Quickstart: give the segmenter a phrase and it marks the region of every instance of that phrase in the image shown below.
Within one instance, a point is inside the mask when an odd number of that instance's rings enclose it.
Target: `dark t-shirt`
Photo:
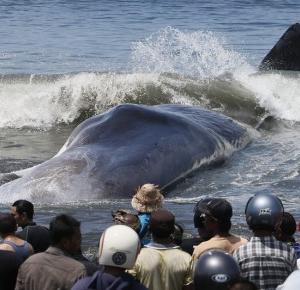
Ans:
[[[15,284],[18,271],[18,269],[20,265],[14,252],[2,250],[0,250],[0,289],[3,290],[14,290],[15,288]]]
[[[85,257],[84,257],[82,253],[77,253],[79,254],[72,255],[72,259],[73,258],[84,265],[86,269],[87,276],[93,276],[94,273],[98,271],[102,271],[103,270],[103,266],[101,266],[92,262]]]
[[[49,247],[50,243],[50,235],[49,231],[46,227],[38,225],[34,224],[36,223],[31,223],[25,227],[20,231],[15,234],[21,239],[25,240],[31,244],[33,248],[35,253],[43,252]]]
[[[128,273],[124,273],[121,275],[116,277],[110,274],[101,271],[95,273],[92,277],[87,277],[80,280],[73,286],[71,290],[146,290],[148,289],[136,280]]]
[[[200,244],[201,243],[201,239],[198,237],[193,237],[191,238],[187,238],[182,240],[182,243],[178,246],[180,246],[182,250],[192,255],[194,250],[194,246],[196,246]]]

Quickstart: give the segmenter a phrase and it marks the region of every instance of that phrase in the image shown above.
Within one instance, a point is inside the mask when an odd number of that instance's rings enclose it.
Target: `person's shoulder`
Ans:
[[[88,289],[87,287],[89,286],[93,278],[92,276],[87,276],[89,277],[85,277],[77,281],[71,289],[72,290],[77,290]]]
[[[7,245],[4,241],[4,243],[1,243],[0,246],[0,250],[12,252],[15,252],[12,246],[8,244]]]
[[[140,251],[139,256],[150,255],[154,255],[158,254],[158,250],[154,248],[148,247],[143,247]]]
[[[246,244],[248,241],[247,239],[237,235],[232,234],[231,233],[229,237],[228,235],[228,240],[234,243],[242,243]]]
[[[37,224],[33,224],[35,225],[29,225],[24,228],[23,231],[25,231],[29,230],[35,232],[43,232],[48,233],[49,231],[49,229],[45,226]]]
[[[34,254],[30,256],[22,263],[21,267],[24,268],[27,266],[34,264],[38,264],[38,265],[43,261],[45,260],[45,255],[47,254],[43,253],[36,253],[38,254]]]
[[[211,248],[209,241],[205,241],[203,242],[202,242],[198,245],[194,247],[194,250],[192,256],[193,258],[197,258],[205,251]]]
[[[233,249],[233,253],[232,251],[233,256],[241,256],[248,251],[249,251],[249,246],[251,249],[250,241],[245,240],[247,241],[246,242]]]
[[[130,281],[131,286],[130,287],[131,290],[148,290],[148,288],[147,288],[137,280],[130,274],[125,272],[125,273],[122,274],[122,277],[127,280]]]

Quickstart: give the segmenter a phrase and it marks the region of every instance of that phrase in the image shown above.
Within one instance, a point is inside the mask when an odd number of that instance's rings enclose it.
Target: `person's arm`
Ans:
[[[194,290],[194,285],[193,280],[195,264],[195,260],[189,255],[190,259],[189,261],[189,265],[185,276],[183,285],[182,290]]]
[[[297,259],[296,254],[293,248],[291,246],[290,251],[291,249],[290,253],[291,259],[291,263],[292,271],[296,270],[298,269],[297,264]]]

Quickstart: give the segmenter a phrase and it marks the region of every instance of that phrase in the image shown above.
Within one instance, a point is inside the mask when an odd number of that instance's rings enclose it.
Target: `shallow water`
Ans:
[[[129,102],[149,104],[176,103],[199,105],[222,112],[254,127],[265,114],[270,114],[280,120],[276,125],[258,132],[248,146],[235,154],[223,166],[197,171],[167,194],[166,207],[173,211],[188,231],[194,232],[192,223],[193,205],[202,196],[222,196],[228,198],[234,206],[234,230],[247,235],[243,213],[247,198],[259,191],[273,192],[281,197],[287,210],[300,219],[299,192],[300,131],[299,124],[299,75],[282,73],[254,74],[260,61],[287,28],[298,19],[299,6],[298,1],[189,1],[77,1],[55,0],[50,2],[40,1],[2,1],[0,5],[0,33],[2,41],[0,51],[0,173],[10,172],[35,165],[55,155],[63,144],[76,124],[87,117],[104,111],[114,105]],[[75,201],[70,196],[71,203],[42,204],[36,199],[36,220],[47,225],[51,217],[62,211],[75,215],[82,223],[83,245],[87,252],[96,247],[99,234],[111,221],[111,209],[131,207],[129,200],[101,200]],[[3,203],[1,209],[9,209],[9,204]]]

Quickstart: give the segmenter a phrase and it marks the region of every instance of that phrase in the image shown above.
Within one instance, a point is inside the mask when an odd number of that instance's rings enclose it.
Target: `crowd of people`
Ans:
[[[194,209],[194,225],[200,235],[192,238],[185,237],[183,229],[176,221],[173,213],[163,207],[164,198],[159,188],[152,184],[145,184],[138,189],[132,199],[132,209],[113,212],[113,224],[104,231],[100,238],[97,263],[88,260],[81,252],[81,239],[80,222],[70,215],[60,214],[52,219],[48,228],[37,224],[33,221],[34,207],[32,203],[26,200],[19,200],[13,203],[9,213],[0,213],[0,233],[2,240],[0,247],[0,290],[56,290],[60,289],[85,290],[95,289],[124,290],[233,290],[298,290],[300,283],[300,245],[295,241],[296,221],[290,213],[286,212],[280,199],[273,194],[259,193],[250,198],[245,208],[246,221],[252,234],[249,240],[231,233],[232,205],[224,198],[205,198],[198,201]]]

